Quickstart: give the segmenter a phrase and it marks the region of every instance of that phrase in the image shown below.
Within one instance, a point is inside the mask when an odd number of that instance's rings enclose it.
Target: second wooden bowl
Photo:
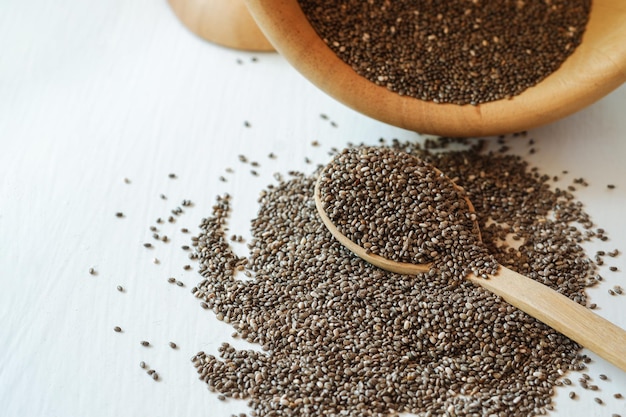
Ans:
[[[273,51],[274,49],[252,18],[243,0],[168,0],[172,9],[181,22],[191,31],[202,38],[216,44],[230,48],[251,51]]]

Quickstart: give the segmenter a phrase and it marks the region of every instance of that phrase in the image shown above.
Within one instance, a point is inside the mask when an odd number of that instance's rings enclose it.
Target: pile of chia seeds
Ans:
[[[298,0],[303,12],[320,37],[337,56],[353,68],[355,72],[373,82],[399,94],[437,103],[478,104],[512,97],[535,85],[560,67],[581,42],[591,8],[591,0],[489,0],[416,1],[412,0],[342,0],[331,2],[319,0]]]
[[[538,415],[551,410],[554,391],[568,371],[585,369],[587,359],[577,344],[471,282],[443,273],[410,276],[388,273],[361,260],[339,244],[319,220],[312,194],[320,170],[311,175],[296,173],[261,192],[257,217],[252,222],[248,257],[236,255],[226,236],[228,217],[237,196],[219,196],[210,216],[202,221],[200,234],[192,239],[202,279],[192,291],[202,306],[233,327],[236,336],[262,347],[262,351],[238,350],[225,342],[218,358],[200,351],[192,359],[200,378],[223,398],[247,399],[251,416],[386,416],[404,412],[433,416]],[[585,289],[599,281],[596,264],[586,254],[581,245],[591,240],[605,238],[570,192],[552,187],[550,178],[530,168],[520,157],[481,150],[482,141],[429,140],[423,145],[395,141],[389,145],[381,145],[381,153],[391,149],[413,155],[439,168],[466,192],[475,209],[484,247],[500,264],[548,285],[579,303],[586,304]]]

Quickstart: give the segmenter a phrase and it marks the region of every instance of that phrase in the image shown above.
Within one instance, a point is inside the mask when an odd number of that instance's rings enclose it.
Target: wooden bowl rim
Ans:
[[[334,98],[361,113],[389,124],[421,133],[455,137],[485,136],[522,131],[558,120],[588,106],[626,82],[626,3],[622,0],[594,0],[587,28],[581,44],[559,69],[547,77],[536,86],[529,88],[515,97],[476,105],[438,104],[400,95],[373,83],[359,75],[328,48],[309,23],[296,0],[245,0],[250,12],[274,47],[294,67],[314,84]]]

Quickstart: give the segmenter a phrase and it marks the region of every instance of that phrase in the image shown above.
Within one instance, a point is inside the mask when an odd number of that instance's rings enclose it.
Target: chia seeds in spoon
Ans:
[[[497,263],[480,242],[480,233],[476,227],[476,216],[466,198],[464,191],[434,167],[412,155],[386,148],[370,147],[347,148],[335,157],[320,174],[319,191],[324,211],[339,231],[368,252],[393,261],[417,264],[432,264],[434,274],[437,270],[443,277],[463,277],[470,273],[484,277],[497,271]]]

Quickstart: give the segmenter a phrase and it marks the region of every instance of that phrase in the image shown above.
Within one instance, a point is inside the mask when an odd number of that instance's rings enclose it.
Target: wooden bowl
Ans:
[[[194,33],[204,39],[223,46],[236,49],[251,51],[273,51],[274,49],[270,43],[260,30],[251,16],[243,0],[168,0],[171,7],[181,22]]]
[[[316,33],[306,18],[296,0],[244,0],[250,12],[279,53],[309,80],[331,96],[365,115],[393,125],[423,133],[458,137],[491,135],[521,131],[551,122],[576,112],[606,95],[626,81],[626,0],[593,0],[591,15],[581,44],[559,69],[535,86],[510,99],[505,99],[476,105],[439,104],[399,95],[373,83],[358,74],[331,51]]]

